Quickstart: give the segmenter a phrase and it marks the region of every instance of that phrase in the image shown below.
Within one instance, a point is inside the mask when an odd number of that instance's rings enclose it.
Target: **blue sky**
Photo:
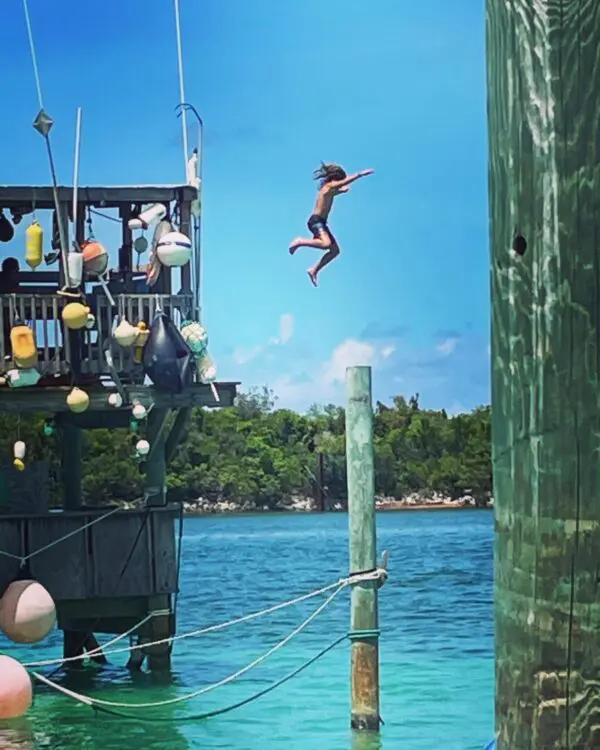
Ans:
[[[489,309],[484,37],[484,5],[478,0],[425,0],[421,2],[342,0],[181,0],[187,100],[195,104],[205,120],[204,201],[204,316],[221,379],[241,380],[245,386],[269,384],[285,406],[302,409],[314,402],[344,401],[344,368],[349,364],[372,364],[375,398],[419,392],[422,405],[454,411],[489,402]],[[46,108],[56,121],[53,136],[60,182],[71,183],[76,106],[84,108],[80,184],[144,184],[184,182],[180,124],[173,111],[179,100],[174,15],[171,0],[61,0],[60,4],[29,0]],[[21,1],[7,0],[3,8],[3,40],[0,51],[4,103],[0,157],[3,184],[49,183],[48,169],[42,141],[30,126],[38,108]],[[339,199],[330,220],[343,254],[322,273],[318,290],[310,286],[305,269],[317,259],[313,250],[301,248],[293,259],[286,250],[290,239],[303,232],[315,198],[312,173],[320,160],[341,162],[349,172],[372,166],[377,171]],[[98,220],[95,235],[116,243],[114,229]],[[21,256],[22,226],[13,246],[2,246],[3,254]]]

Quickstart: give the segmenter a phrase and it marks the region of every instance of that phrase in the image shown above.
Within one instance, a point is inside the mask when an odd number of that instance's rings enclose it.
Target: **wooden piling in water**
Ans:
[[[487,0],[489,163],[492,269],[492,406],[495,525],[496,724],[499,750],[600,748],[600,614],[599,595],[600,503],[599,440],[600,430],[600,143],[597,121],[599,87],[600,12],[591,0],[576,2]]]
[[[373,418],[370,367],[352,367],[347,369],[346,446],[348,497],[350,574],[374,570],[376,566],[376,539],[373,450]],[[357,730],[380,731],[379,682],[378,586],[376,581],[368,581],[353,585],[351,599],[351,727]]]

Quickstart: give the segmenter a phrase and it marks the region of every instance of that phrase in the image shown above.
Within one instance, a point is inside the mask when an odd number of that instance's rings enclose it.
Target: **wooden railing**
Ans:
[[[0,294],[0,360],[8,369],[11,360],[10,329],[17,318],[31,326],[35,333],[38,351],[38,366],[41,374],[65,374],[69,372],[72,359],[71,342],[61,318],[61,310],[70,299],[56,294],[37,293]],[[158,308],[164,310],[177,326],[188,315],[192,305],[192,297],[188,295],[123,294],[114,296],[115,306],[111,306],[107,297],[99,290],[86,301],[96,319],[93,329],[82,331],[80,356],[82,373],[101,374],[108,373],[105,351],[116,314],[124,315],[127,320],[134,325],[143,320],[150,325]],[[134,370],[133,349],[124,349],[113,342],[112,349],[114,365],[118,373],[128,373]]]

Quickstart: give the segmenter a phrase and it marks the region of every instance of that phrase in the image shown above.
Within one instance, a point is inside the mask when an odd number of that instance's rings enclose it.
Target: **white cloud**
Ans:
[[[359,365],[372,365],[376,354],[376,350],[370,343],[349,339],[338,346],[333,352],[330,358],[324,365],[322,376],[323,382],[329,385],[336,383],[345,382],[346,368]]]
[[[381,356],[385,359],[386,359],[390,356],[396,351],[396,347],[393,345],[387,345],[381,349]]]
[[[270,346],[282,346],[289,342],[293,335],[294,331],[294,316],[290,313],[285,313],[280,316],[279,323],[279,333],[277,337],[271,337],[266,344],[254,346],[248,349],[239,348],[233,351],[232,358],[235,364],[241,365],[246,364],[262,355]]]
[[[436,347],[436,350],[441,354],[445,356],[449,356],[454,351],[456,347],[459,342],[459,339],[455,337],[449,337],[440,342]]]

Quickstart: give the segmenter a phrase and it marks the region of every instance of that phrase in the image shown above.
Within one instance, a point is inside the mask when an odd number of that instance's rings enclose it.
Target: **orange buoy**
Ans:
[[[15,643],[35,643],[45,638],[54,627],[56,620],[56,610],[54,602],[47,590],[38,582],[31,580],[18,580],[11,583],[0,600],[0,630]]]
[[[13,658],[0,654],[0,720],[8,720],[17,718],[25,714],[32,704],[33,692],[31,680],[25,668]]]
[[[83,265],[86,274],[93,276],[101,276],[106,272],[109,261],[109,257],[107,252],[103,245],[94,240],[89,240],[81,245],[83,260]]]

